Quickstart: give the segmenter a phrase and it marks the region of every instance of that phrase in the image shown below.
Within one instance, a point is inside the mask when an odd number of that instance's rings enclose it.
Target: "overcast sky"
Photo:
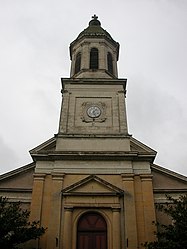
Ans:
[[[0,128],[0,173],[4,173],[24,165],[33,161],[28,151],[53,136],[58,130],[61,101],[61,77],[69,77],[70,68],[69,45],[88,24],[93,14],[98,15],[102,25],[120,45],[120,53],[118,65],[119,77],[128,79],[127,86],[127,108],[129,132],[137,139],[154,149],[158,152],[155,162],[164,167],[182,174],[187,175],[187,34],[187,0],[181,0],[81,0],[70,1],[57,0],[0,0],[0,113],[1,117]]]

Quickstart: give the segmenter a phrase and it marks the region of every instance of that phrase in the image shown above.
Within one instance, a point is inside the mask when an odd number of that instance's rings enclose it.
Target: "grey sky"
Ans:
[[[127,107],[129,131],[137,139],[154,149],[158,152],[155,163],[172,170],[187,175],[187,93],[187,0],[96,0],[92,1],[88,0],[65,1],[55,0],[0,0],[0,73],[1,77],[0,104],[1,121],[0,126],[0,174],[32,162],[28,151],[43,142],[57,133],[61,101],[61,88],[60,77],[69,77],[70,66],[69,51],[69,45],[87,25],[92,15],[97,14],[102,25],[120,45],[120,55],[118,64],[119,78],[128,78],[127,87]]]

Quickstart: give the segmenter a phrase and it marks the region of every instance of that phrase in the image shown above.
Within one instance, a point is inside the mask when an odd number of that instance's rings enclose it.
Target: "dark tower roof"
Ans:
[[[89,26],[81,32],[78,36],[70,45],[70,57],[72,57],[72,49],[73,45],[80,41],[81,39],[88,38],[103,38],[110,42],[113,46],[117,47],[117,48],[119,52],[119,43],[114,40],[113,39],[109,33],[101,27],[101,24],[96,15],[95,15],[91,17],[93,18],[92,19],[89,23]],[[118,55],[117,56],[118,58]]]

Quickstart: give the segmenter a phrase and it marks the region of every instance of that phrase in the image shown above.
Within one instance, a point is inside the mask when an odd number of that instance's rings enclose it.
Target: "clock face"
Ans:
[[[88,116],[92,118],[96,118],[100,116],[101,115],[101,111],[99,107],[97,106],[92,106],[88,108],[87,111]]]

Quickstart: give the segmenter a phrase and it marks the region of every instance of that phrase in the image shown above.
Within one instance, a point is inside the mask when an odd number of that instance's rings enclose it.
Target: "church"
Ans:
[[[142,247],[142,243],[155,240],[153,221],[161,221],[162,217],[155,208],[155,204],[166,202],[166,193],[176,197],[187,192],[187,177],[178,174],[155,164],[156,151],[136,139],[128,133],[128,129],[125,100],[127,79],[118,78],[118,72],[117,63],[119,55],[119,45],[103,27],[95,14],[87,26],[70,45],[70,57],[71,61],[70,78],[62,78],[62,102],[58,133],[51,138],[30,151],[33,162],[17,169],[0,176],[0,196],[6,196],[11,202],[20,200],[24,207],[31,211],[31,220],[39,220],[41,225],[47,228],[46,233],[38,240],[29,242],[24,248],[59,249],[136,249]]]

